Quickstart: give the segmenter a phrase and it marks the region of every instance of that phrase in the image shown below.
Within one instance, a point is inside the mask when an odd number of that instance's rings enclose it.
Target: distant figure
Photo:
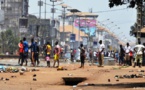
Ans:
[[[36,62],[38,67],[40,62],[39,59],[39,47],[37,43],[37,41],[35,41],[35,45],[34,56],[34,61],[36,66]]]
[[[76,58],[79,62],[80,60],[80,47],[78,47],[76,54]]]
[[[70,50],[71,62],[74,62],[74,53],[73,49]]]
[[[130,59],[129,54],[130,50],[131,52],[131,48],[128,42],[125,47],[125,59],[124,63],[125,65],[129,65],[130,60],[129,62]]]
[[[21,65],[22,66],[25,60],[26,64],[24,65],[27,66],[28,60],[27,62],[28,56],[28,48],[29,50],[28,41],[27,43],[25,36],[23,39],[24,51],[24,60],[22,60]]]
[[[142,65],[143,53],[145,49],[145,48],[141,43],[139,40],[138,43],[134,48],[135,53],[136,52],[134,64],[133,68],[134,66],[135,68],[137,64],[137,60],[139,60],[139,67],[141,68]]]
[[[105,46],[102,42],[102,40],[100,40],[99,43],[100,44],[99,49],[99,67],[103,67],[104,61],[104,52]]]
[[[93,61],[93,52],[90,48],[89,51],[89,57],[91,64],[95,63]]]
[[[21,39],[18,45],[19,49],[19,57],[18,64],[19,64],[23,61],[25,61],[21,59],[24,59],[24,55],[22,54],[24,54],[24,50],[23,41]]]
[[[120,56],[119,61],[119,65],[125,64],[124,63],[124,61],[125,51],[122,46],[121,44],[120,46],[120,52],[119,56],[120,54],[119,58]]]
[[[51,47],[50,42],[47,42],[46,49],[46,53],[47,51],[46,56],[47,67],[50,67],[50,61],[51,49],[52,51]]]
[[[31,50],[31,63],[34,67],[35,65],[35,60],[34,56],[35,50],[35,45],[34,38],[32,38],[31,41],[31,46],[29,47]]]
[[[54,62],[53,67],[55,67],[55,64],[57,61],[58,65],[57,67],[59,67],[59,59],[61,51],[60,53],[60,47],[58,43],[58,40],[55,44],[54,51]]]
[[[80,52],[81,50],[80,55],[81,64],[80,68],[84,68],[85,59],[86,55],[85,53],[85,49],[82,43],[80,46]]]

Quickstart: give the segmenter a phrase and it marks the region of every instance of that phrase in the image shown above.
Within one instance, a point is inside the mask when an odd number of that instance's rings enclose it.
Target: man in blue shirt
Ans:
[[[27,63],[28,53],[28,48],[29,50],[28,41],[27,43],[25,36],[23,39],[24,51],[24,59],[21,64],[22,67],[24,61],[26,61],[25,67],[26,65],[27,67]]]

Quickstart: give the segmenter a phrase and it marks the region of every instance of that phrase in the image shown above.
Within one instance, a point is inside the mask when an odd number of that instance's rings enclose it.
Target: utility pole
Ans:
[[[137,40],[141,38],[141,34],[142,22],[142,12],[143,2],[144,1],[140,0],[140,2],[138,2],[137,7]]]

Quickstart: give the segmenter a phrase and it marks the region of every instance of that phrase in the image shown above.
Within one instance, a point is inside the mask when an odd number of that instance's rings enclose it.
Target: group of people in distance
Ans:
[[[133,64],[134,68],[137,64],[138,59],[139,61],[139,67],[143,66],[142,65],[143,59],[143,55],[145,52],[144,53],[145,48],[144,45],[142,45],[140,40],[138,40],[138,44],[133,47],[133,50],[129,44],[128,42],[124,48],[123,47],[121,44],[120,47],[119,60],[119,64],[127,65],[131,65],[132,62],[130,60],[130,56],[131,54],[135,56],[133,56],[134,60],[133,59],[134,65]],[[18,43],[19,49],[19,55],[20,55],[18,63],[22,66],[25,61],[25,65],[27,66],[28,60],[27,62],[28,56],[28,54],[29,48],[31,52],[30,53],[31,64],[32,66],[36,66],[36,65],[38,66],[40,62],[39,59],[39,47],[36,40],[35,42],[33,37],[31,40],[31,45],[29,46],[27,41],[25,37],[24,37],[22,41],[21,39],[19,45]],[[59,61],[60,55],[62,51],[61,50],[61,46],[60,48],[59,44],[57,40],[54,47],[52,52],[52,48],[52,47],[49,42],[46,43],[45,48],[45,59],[47,63],[47,67],[50,67],[50,59],[52,55],[53,52],[54,57],[53,59],[54,61],[53,66],[54,68],[57,61],[57,66],[55,67],[59,67]],[[98,55],[98,57],[99,67],[103,67],[104,65],[104,56],[105,46],[102,41],[101,39],[99,42],[99,44],[100,44],[98,48],[99,48]],[[80,68],[84,68],[85,59],[86,57],[85,48],[82,43],[81,45],[80,43],[80,59],[81,63]]]
[[[23,66],[24,62],[26,67],[28,63],[27,59],[28,61],[29,49],[30,51],[30,55],[31,65],[34,66],[38,66],[40,62],[39,59],[39,50],[40,52],[39,47],[36,40],[35,42],[33,37],[31,40],[31,45],[28,45],[28,43],[25,37],[24,37],[22,41],[21,39],[18,45],[19,49],[19,56],[18,65],[19,63],[22,67]],[[47,63],[47,66],[50,67],[50,61],[52,50],[52,48],[49,42],[47,42],[47,44],[45,46],[45,59]],[[55,44],[55,45],[53,53],[54,53],[54,62],[53,67],[55,67],[55,64],[57,61],[58,65],[57,67],[59,67],[59,58],[61,51],[60,47],[57,41]]]
[[[133,61],[134,64],[133,67],[136,67],[137,63],[138,60],[138,66],[141,67],[143,62],[144,53],[145,53],[144,51],[145,49],[144,45],[142,45],[140,39],[139,39],[137,43],[134,47],[131,48],[131,47],[128,42],[125,47],[124,49],[121,44],[120,47],[120,57],[119,64],[122,64],[126,66],[127,64],[127,66],[131,66]]]
[[[33,38],[31,40],[31,45],[29,46],[27,41],[25,37],[24,37],[22,41],[21,39],[18,45],[19,49],[19,58],[18,65],[19,63],[22,67],[24,62],[25,62],[25,66],[27,66],[28,62],[27,60],[28,58],[29,52],[29,48],[31,51],[30,53],[31,65],[34,66],[36,65],[36,62],[38,66],[40,62],[39,61],[39,47],[36,40],[35,42]]]

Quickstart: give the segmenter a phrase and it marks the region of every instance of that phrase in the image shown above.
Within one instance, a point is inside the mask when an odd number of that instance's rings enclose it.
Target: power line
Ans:
[[[92,12],[95,13],[103,13],[108,12],[119,11],[129,9],[131,8],[123,8],[121,9],[109,10],[102,11]]]

